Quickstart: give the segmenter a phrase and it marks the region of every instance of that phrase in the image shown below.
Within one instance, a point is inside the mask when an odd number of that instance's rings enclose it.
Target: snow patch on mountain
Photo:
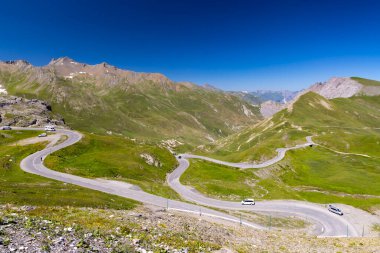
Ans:
[[[7,90],[0,84],[0,94],[8,94]]]

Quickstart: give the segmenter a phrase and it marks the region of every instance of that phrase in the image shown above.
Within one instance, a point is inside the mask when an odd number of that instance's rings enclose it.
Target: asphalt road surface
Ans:
[[[280,214],[288,216],[297,216],[314,222],[318,225],[313,233],[323,236],[347,236],[347,231],[349,236],[358,236],[358,233],[352,224],[345,220],[343,216],[339,216],[328,211],[324,206],[308,202],[289,200],[274,200],[272,201],[256,201],[256,205],[248,208],[248,209],[259,212],[264,212],[270,214]],[[235,202],[219,200],[207,197],[190,187],[182,185],[179,180],[179,179],[184,172],[190,165],[187,158],[194,158],[203,159],[204,157],[184,154],[186,155],[181,155],[181,159],[178,159],[179,165],[172,173],[168,175],[167,180],[170,187],[178,193],[186,200],[200,204],[221,209],[240,210],[246,210],[246,208],[242,206],[240,202]],[[239,164],[234,163],[233,167],[239,167]],[[225,164],[225,162],[217,162],[221,164]],[[244,164],[244,168],[248,168],[246,164]],[[213,162],[217,160],[212,159]]]
[[[358,233],[353,226],[342,217],[332,214],[324,208],[319,205],[305,202],[286,200],[272,201],[263,201],[257,202],[255,206],[243,206],[238,202],[223,201],[205,197],[201,194],[187,187],[180,184],[179,179],[180,175],[188,168],[189,163],[185,158],[194,156],[184,154],[184,158],[179,159],[179,167],[168,176],[168,181],[171,187],[179,193],[186,200],[197,203],[197,205],[175,200],[169,200],[162,197],[147,193],[135,186],[127,183],[109,180],[99,179],[90,179],[51,170],[44,166],[43,161],[47,156],[53,152],[74,144],[80,140],[83,136],[79,132],[68,130],[56,130],[69,137],[65,141],[53,147],[49,147],[30,155],[21,161],[21,169],[27,172],[64,182],[136,200],[140,202],[174,210],[198,214],[206,216],[210,216],[235,222],[258,229],[267,229],[267,228],[215,210],[203,207],[201,206],[207,206],[222,209],[254,211],[273,213],[281,213],[287,215],[292,215],[308,219],[316,224],[314,234],[322,236],[347,236],[347,230],[349,236],[358,236]],[[38,128],[12,128],[16,130],[43,130]],[[286,151],[279,150],[279,154],[284,156]],[[208,160],[215,161],[214,159],[206,159]],[[236,163],[232,166],[236,167]]]

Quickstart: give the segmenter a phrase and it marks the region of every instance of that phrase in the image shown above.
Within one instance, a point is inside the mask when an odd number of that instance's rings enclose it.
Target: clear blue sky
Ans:
[[[138,71],[151,72],[160,72],[177,81],[190,81],[200,84],[208,83],[227,90],[283,89],[298,90],[318,81],[322,81],[332,76],[361,76],[380,80],[380,1],[374,0],[298,0],[272,1],[268,0],[198,1],[178,0],[174,1],[156,0],[111,1],[57,0],[40,1],[2,0],[0,7],[0,60],[25,59],[36,65],[45,65],[53,58],[68,56],[78,61],[92,64],[105,61],[122,68]]]

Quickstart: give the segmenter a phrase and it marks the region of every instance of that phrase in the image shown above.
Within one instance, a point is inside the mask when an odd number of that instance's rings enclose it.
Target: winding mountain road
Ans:
[[[308,202],[289,200],[274,200],[272,201],[259,201],[251,210],[270,213],[279,213],[290,216],[293,215],[300,217],[306,218],[315,222],[321,226],[315,230],[321,229],[321,231],[314,231],[314,233],[326,236],[343,236],[348,234],[352,236],[358,236],[358,232],[356,231],[355,227],[342,217],[331,213],[324,206]],[[168,175],[167,179],[168,185],[186,200],[200,204],[222,209],[242,210],[245,208],[238,202],[224,201],[211,198],[204,195],[192,188],[181,184],[180,177],[190,165],[188,159],[200,159],[223,165],[244,169],[253,168],[262,168],[273,164],[283,159],[287,151],[311,146],[315,144],[309,135],[306,143],[287,148],[281,148],[277,149],[278,154],[272,159],[266,161],[260,164],[248,163],[234,163],[222,161],[207,157],[189,154],[180,154],[177,158],[179,165],[172,173]]]
[[[312,136],[307,136],[306,139],[306,143],[296,145],[296,146],[285,148],[280,148],[276,149],[277,153],[277,155],[273,158],[264,162],[259,164],[253,163],[248,163],[244,162],[236,163],[222,161],[215,159],[203,156],[196,155],[190,154],[181,154],[180,156],[184,158],[190,158],[206,160],[215,163],[232,167],[241,168],[239,169],[258,168],[263,168],[276,163],[280,161],[284,158],[287,151],[290,150],[298,149],[308,147],[311,145],[316,145],[312,140]]]
[[[49,154],[74,144],[82,138],[82,134],[75,131],[59,129],[57,133],[64,135],[68,137],[64,142],[54,146],[46,148],[30,155],[23,159],[20,164],[21,169],[27,172],[63,182],[72,184],[91,189],[131,199],[147,204],[153,205],[171,210],[184,212],[221,219],[237,223],[257,229],[268,229],[264,227],[221,212],[211,209],[188,203],[175,200],[171,200],[155,195],[144,192],[138,187],[134,185],[119,181],[100,179],[93,179],[85,178],[52,170],[43,165],[43,161]],[[26,128],[14,127],[13,130],[35,130],[39,131],[44,130],[39,128]]]
[[[240,222],[244,225],[259,229],[268,229],[264,227],[251,222],[243,221],[236,217],[212,209],[201,207],[197,205],[175,200],[169,200],[165,198],[144,192],[139,188],[131,184],[117,181],[98,179],[90,179],[51,170],[44,166],[43,161],[49,154],[74,144],[80,140],[83,136],[79,132],[68,130],[58,130],[59,134],[63,134],[68,137],[65,141],[52,147],[49,147],[30,155],[21,161],[20,165],[22,170],[48,178],[116,195],[135,200],[140,202],[174,210],[214,217],[234,222]],[[179,181],[180,176],[189,167],[189,161],[185,158],[197,158],[204,159],[226,165],[232,163],[227,163],[209,158],[190,155],[183,155],[183,159],[178,159],[180,165],[168,177],[169,185],[179,193],[185,199],[203,205],[221,209],[255,211],[273,213],[281,213],[287,215],[292,215],[311,220],[316,224],[314,234],[321,236],[354,236],[358,236],[358,233],[350,223],[342,217],[332,214],[320,205],[304,202],[287,200],[269,201],[263,201],[257,202],[255,206],[242,206],[240,203],[213,199],[204,196],[198,192],[182,185]],[[278,156],[270,161],[273,163],[282,159],[286,151],[293,148],[285,149],[278,149]],[[249,164],[233,164],[234,167],[249,168]],[[38,128],[13,128],[16,130],[43,130]],[[299,145],[298,148],[310,145],[310,143]],[[253,166],[268,166],[263,164]]]

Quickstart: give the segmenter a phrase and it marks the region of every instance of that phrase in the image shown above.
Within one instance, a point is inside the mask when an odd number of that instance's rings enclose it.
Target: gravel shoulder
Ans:
[[[133,210],[117,210],[67,207],[63,208],[26,206],[0,206],[0,252],[142,252],[244,252],[356,252],[380,252],[380,240],[376,238],[320,238],[297,232],[276,230],[264,231],[255,230],[233,223],[215,223],[202,216],[191,216],[154,207],[139,207]]]

